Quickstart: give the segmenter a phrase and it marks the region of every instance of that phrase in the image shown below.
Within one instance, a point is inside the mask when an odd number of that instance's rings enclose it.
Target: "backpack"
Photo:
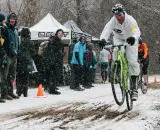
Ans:
[[[48,41],[45,41],[41,43],[38,49],[38,54],[39,56],[43,56],[44,52],[44,51],[47,47],[48,45]]]

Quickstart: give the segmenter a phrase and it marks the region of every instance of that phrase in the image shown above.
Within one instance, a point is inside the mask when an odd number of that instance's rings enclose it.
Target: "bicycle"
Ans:
[[[145,85],[143,79],[143,70],[142,72],[143,65],[141,60],[138,60],[138,61],[140,65],[140,73],[138,77],[138,90],[140,88],[143,94],[146,94],[148,89],[147,85],[145,89]],[[148,80],[148,79],[147,78],[147,80]]]
[[[115,60],[112,67],[111,78],[111,83],[113,95],[116,103],[120,106],[124,103],[125,97],[126,99],[126,101],[128,110],[132,110],[133,106],[133,101],[131,99],[131,93],[130,86],[132,82],[129,75],[128,70],[128,65],[127,60],[125,56],[124,52],[121,51],[121,47],[127,47],[124,45],[114,45],[113,48],[118,48],[116,62]],[[118,89],[119,91],[117,92],[116,90]],[[119,96],[118,93],[118,92],[120,92]]]

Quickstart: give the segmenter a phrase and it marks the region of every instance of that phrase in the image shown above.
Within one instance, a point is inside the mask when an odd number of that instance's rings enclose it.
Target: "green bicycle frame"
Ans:
[[[127,60],[124,54],[125,53],[120,50],[118,50],[117,55],[117,59],[115,60],[120,62],[121,71],[120,74],[121,79],[120,80],[122,81],[120,81],[122,84],[124,78],[124,83],[123,88],[127,93],[128,89],[128,65]],[[116,75],[117,74],[114,74],[114,80]],[[116,71],[118,68],[117,67],[119,66],[116,66]]]

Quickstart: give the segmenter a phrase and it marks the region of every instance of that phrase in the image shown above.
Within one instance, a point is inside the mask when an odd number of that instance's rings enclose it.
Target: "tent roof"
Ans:
[[[73,20],[69,20],[63,24],[66,28],[71,29],[73,32],[84,33],[77,25]]]
[[[91,36],[91,35],[82,31],[73,20],[69,20],[63,24],[66,28],[71,29],[73,32],[82,33],[88,36]],[[100,40],[97,38],[92,36],[92,41],[93,40]]]
[[[39,31],[44,32],[42,31],[47,32],[45,31],[50,32],[56,32],[57,29],[61,29],[65,32],[69,32],[69,29],[68,29],[62,25],[49,13],[45,16],[45,17],[36,24],[29,29],[32,31]]]

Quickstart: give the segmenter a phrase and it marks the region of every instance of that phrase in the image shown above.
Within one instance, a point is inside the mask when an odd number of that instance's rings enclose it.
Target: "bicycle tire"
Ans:
[[[127,107],[129,111],[133,109],[133,101],[131,95],[131,84],[133,84],[133,81],[131,79],[127,78],[128,88],[126,91],[126,101]]]
[[[127,92],[126,93],[126,101],[127,107],[129,111],[133,109],[133,101],[131,99],[131,92],[129,91]]]
[[[120,63],[117,61],[115,61],[115,63],[113,67],[113,70],[111,74],[111,83],[113,96],[117,105],[121,106],[124,102],[125,96],[125,92],[123,88],[123,83],[124,85],[123,80],[121,84],[121,82],[117,83],[119,84],[119,86],[121,93],[121,98],[119,99],[116,92],[115,80],[114,76],[115,78],[115,74],[116,76],[118,72],[117,68],[119,68],[120,70],[118,71],[121,71],[121,68]]]
[[[147,93],[148,88],[147,86],[145,90],[144,87],[144,83],[142,79],[143,77],[142,73],[139,78],[140,78],[138,82],[138,86],[140,86],[137,88],[140,88],[142,93],[145,94]]]
[[[144,87],[145,86],[143,82],[141,85],[141,90],[143,94],[146,94],[148,90],[148,89],[147,85],[145,90]]]

